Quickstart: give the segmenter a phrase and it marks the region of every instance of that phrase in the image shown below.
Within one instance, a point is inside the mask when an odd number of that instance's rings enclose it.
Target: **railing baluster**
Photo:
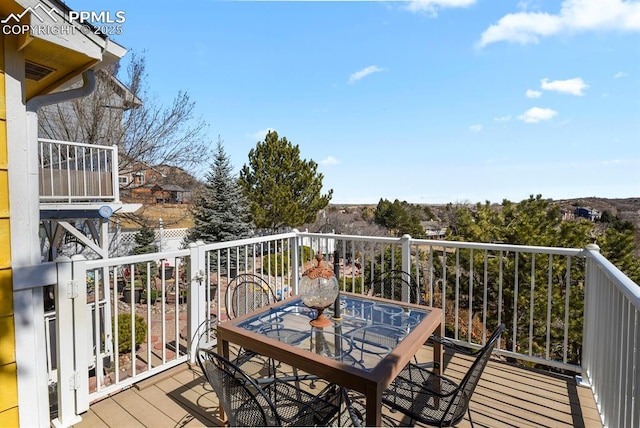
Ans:
[[[469,273],[468,306],[468,335],[467,340],[469,343],[473,343],[472,337],[473,327],[473,303],[474,271],[474,249],[470,249],[469,266]]]
[[[483,331],[482,332],[482,344],[484,345],[487,339],[486,335],[487,329],[487,312],[488,280],[488,250],[485,249],[484,254],[484,273],[483,296],[482,324]]]
[[[520,253],[516,251],[515,256],[514,284],[513,312],[512,327],[513,328],[512,335],[512,352],[517,352],[517,338],[518,300],[519,274],[519,257]]]
[[[545,355],[545,359],[550,359],[551,333],[552,305],[553,306],[552,298],[553,286],[552,280],[553,266],[553,255],[549,253],[548,258],[548,266],[547,289],[547,309],[546,320]]]
[[[529,335],[528,339],[529,347],[529,355],[532,356],[533,354],[533,344],[534,322],[535,287],[535,273],[536,260],[535,255],[533,252],[531,255],[531,263],[530,286],[529,311]]]

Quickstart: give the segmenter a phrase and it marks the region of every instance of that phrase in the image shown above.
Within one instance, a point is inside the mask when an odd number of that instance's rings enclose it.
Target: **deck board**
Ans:
[[[517,366],[494,359],[489,362],[474,394],[470,405],[474,426],[490,428],[515,427],[529,428],[538,427],[572,427],[603,428],[590,389],[578,386],[572,377]],[[198,427],[220,425],[218,398],[200,373],[199,368],[185,363],[182,370],[176,370],[169,376],[159,377],[157,382],[146,380],[144,389],[131,388],[93,404],[88,412],[84,414],[77,428],[130,427]],[[461,379],[472,361],[472,357],[446,354],[444,375],[453,379]],[[400,413],[383,409],[383,424],[391,426],[406,426],[411,423]],[[425,346],[418,353],[418,361],[430,361],[432,353],[431,347]],[[464,428],[471,427],[467,415],[459,426]]]

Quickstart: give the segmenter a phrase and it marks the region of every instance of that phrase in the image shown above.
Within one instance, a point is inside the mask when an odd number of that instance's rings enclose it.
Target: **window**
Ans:
[[[119,184],[124,185],[128,184],[129,180],[130,179],[126,176],[119,176]]]
[[[145,173],[143,172],[137,172],[134,174],[137,179],[137,183],[140,184],[144,184],[145,182]]]

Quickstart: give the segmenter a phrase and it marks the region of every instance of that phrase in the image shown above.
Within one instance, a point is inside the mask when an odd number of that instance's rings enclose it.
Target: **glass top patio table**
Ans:
[[[299,296],[292,297],[234,319],[219,324],[217,328],[218,353],[229,359],[231,343],[279,361],[328,381],[364,393],[366,400],[365,425],[370,426],[381,426],[381,399],[384,389],[390,384],[426,341],[432,333],[443,335],[443,314],[441,309],[393,301],[377,297],[341,292],[341,319],[333,322],[331,326],[323,328],[312,327],[309,323],[316,315],[316,311],[305,306]],[[433,347],[434,370],[437,374],[442,364],[442,347],[436,341]],[[329,308],[324,311],[328,318],[333,319],[333,310]]]
[[[235,325],[241,328],[355,367],[369,371],[376,367],[380,360],[390,353],[430,312],[429,308],[417,308],[390,301],[373,301],[366,296],[340,295],[342,318],[338,321],[333,318],[333,305],[324,312],[333,321],[333,325],[325,328],[312,327],[308,322],[316,317],[316,310],[306,307],[299,297],[288,299],[286,303],[249,317]]]

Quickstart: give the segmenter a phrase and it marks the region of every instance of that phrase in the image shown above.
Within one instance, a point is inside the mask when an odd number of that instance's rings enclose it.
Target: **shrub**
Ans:
[[[141,295],[141,299],[142,303],[146,303],[150,300],[151,304],[155,303],[155,301],[159,298],[161,294],[159,290],[152,288],[151,288],[148,296],[146,290],[143,291]]]
[[[358,294],[363,293],[363,279],[361,276],[353,277],[348,276],[344,278],[339,278],[339,282],[340,290],[343,290],[343,282],[344,284],[344,290],[348,292],[352,292]],[[369,290],[364,290],[365,293]]]
[[[279,253],[271,254],[264,258],[262,268],[265,273],[272,276],[289,276],[289,267],[292,262],[292,258],[288,250],[283,253]],[[301,260],[308,261],[314,259],[314,252],[309,246],[303,246],[302,249]],[[284,260],[284,266],[281,265]]]
[[[118,314],[118,351],[121,353],[129,351],[132,349],[131,342],[132,333],[131,320],[131,314]],[[144,318],[138,315],[135,315],[135,343],[136,347],[145,341],[147,332],[147,326]]]

